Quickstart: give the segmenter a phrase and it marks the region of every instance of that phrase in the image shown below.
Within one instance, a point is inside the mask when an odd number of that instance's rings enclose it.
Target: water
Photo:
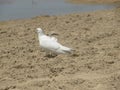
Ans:
[[[65,0],[0,0],[0,21],[9,20],[14,19],[27,18],[33,17],[41,15],[56,15],[65,14],[81,12],[86,12],[90,11],[101,10],[110,9],[116,7],[113,5],[107,5],[103,4],[97,5],[99,4],[92,4],[94,5],[90,4],[91,5],[87,4],[73,4],[65,2]]]

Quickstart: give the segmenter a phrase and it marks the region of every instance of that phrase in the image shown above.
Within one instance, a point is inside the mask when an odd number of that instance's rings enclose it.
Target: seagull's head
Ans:
[[[37,32],[42,35],[43,34],[44,34],[43,30],[41,28],[37,28]]]
[[[41,28],[37,28],[37,32],[40,33],[44,32],[43,31]]]

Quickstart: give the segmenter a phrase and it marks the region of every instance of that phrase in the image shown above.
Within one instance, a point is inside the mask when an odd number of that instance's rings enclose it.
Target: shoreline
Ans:
[[[78,4],[82,3],[86,3],[97,4],[109,4],[120,3],[120,0],[67,0],[68,2],[77,4],[78,2]]]
[[[117,12],[115,11],[119,9],[116,8],[111,9],[101,10],[93,11],[85,12],[81,12],[75,13],[77,12],[65,14],[57,15],[43,15],[35,16],[27,18],[23,18],[13,19],[0,21],[0,23],[7,23],[17,21],[27,21],[28,19],[28,21],[33,19],[42,18],[46,18],[44,17],[48,18],[57,17],[55,18],[60,17],[69,16],[74,15],[78,15],[76,14],[80,15],[89,14],[96,13],[109,12],[107,11]],[[119,8],[119,7],[118,6],[118,8]]]

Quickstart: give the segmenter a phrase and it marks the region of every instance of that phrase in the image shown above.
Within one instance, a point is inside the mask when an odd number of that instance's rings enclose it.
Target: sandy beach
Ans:
[[[0,90],[120,90],[120,8],[117,9],[100,11],[83,13],[72,14],[57,16],[40,16],[29,19],[15,20],[0,22]],[[45,53],[40,47],[38,42],[38,38],[36,30],[39,26],[44,30],[46,34],[55,33],[54,37],[57,37],[59,42],[66,46],[73,48],[77,51],[70,55],[59,55],[53,58],[45,57]]]

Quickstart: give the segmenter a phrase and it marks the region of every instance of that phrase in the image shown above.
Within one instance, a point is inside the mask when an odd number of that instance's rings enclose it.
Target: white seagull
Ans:
[[[57,38],[48,36],[44,34],[44,32],[41,28],[37,28],[38,36],[40,46],[44,49],[46,50],[44,51],[48,51],[54,54],[60,54],[71,53],[72,51],[72,49],[64,46],[59,43],[58,42]]]

